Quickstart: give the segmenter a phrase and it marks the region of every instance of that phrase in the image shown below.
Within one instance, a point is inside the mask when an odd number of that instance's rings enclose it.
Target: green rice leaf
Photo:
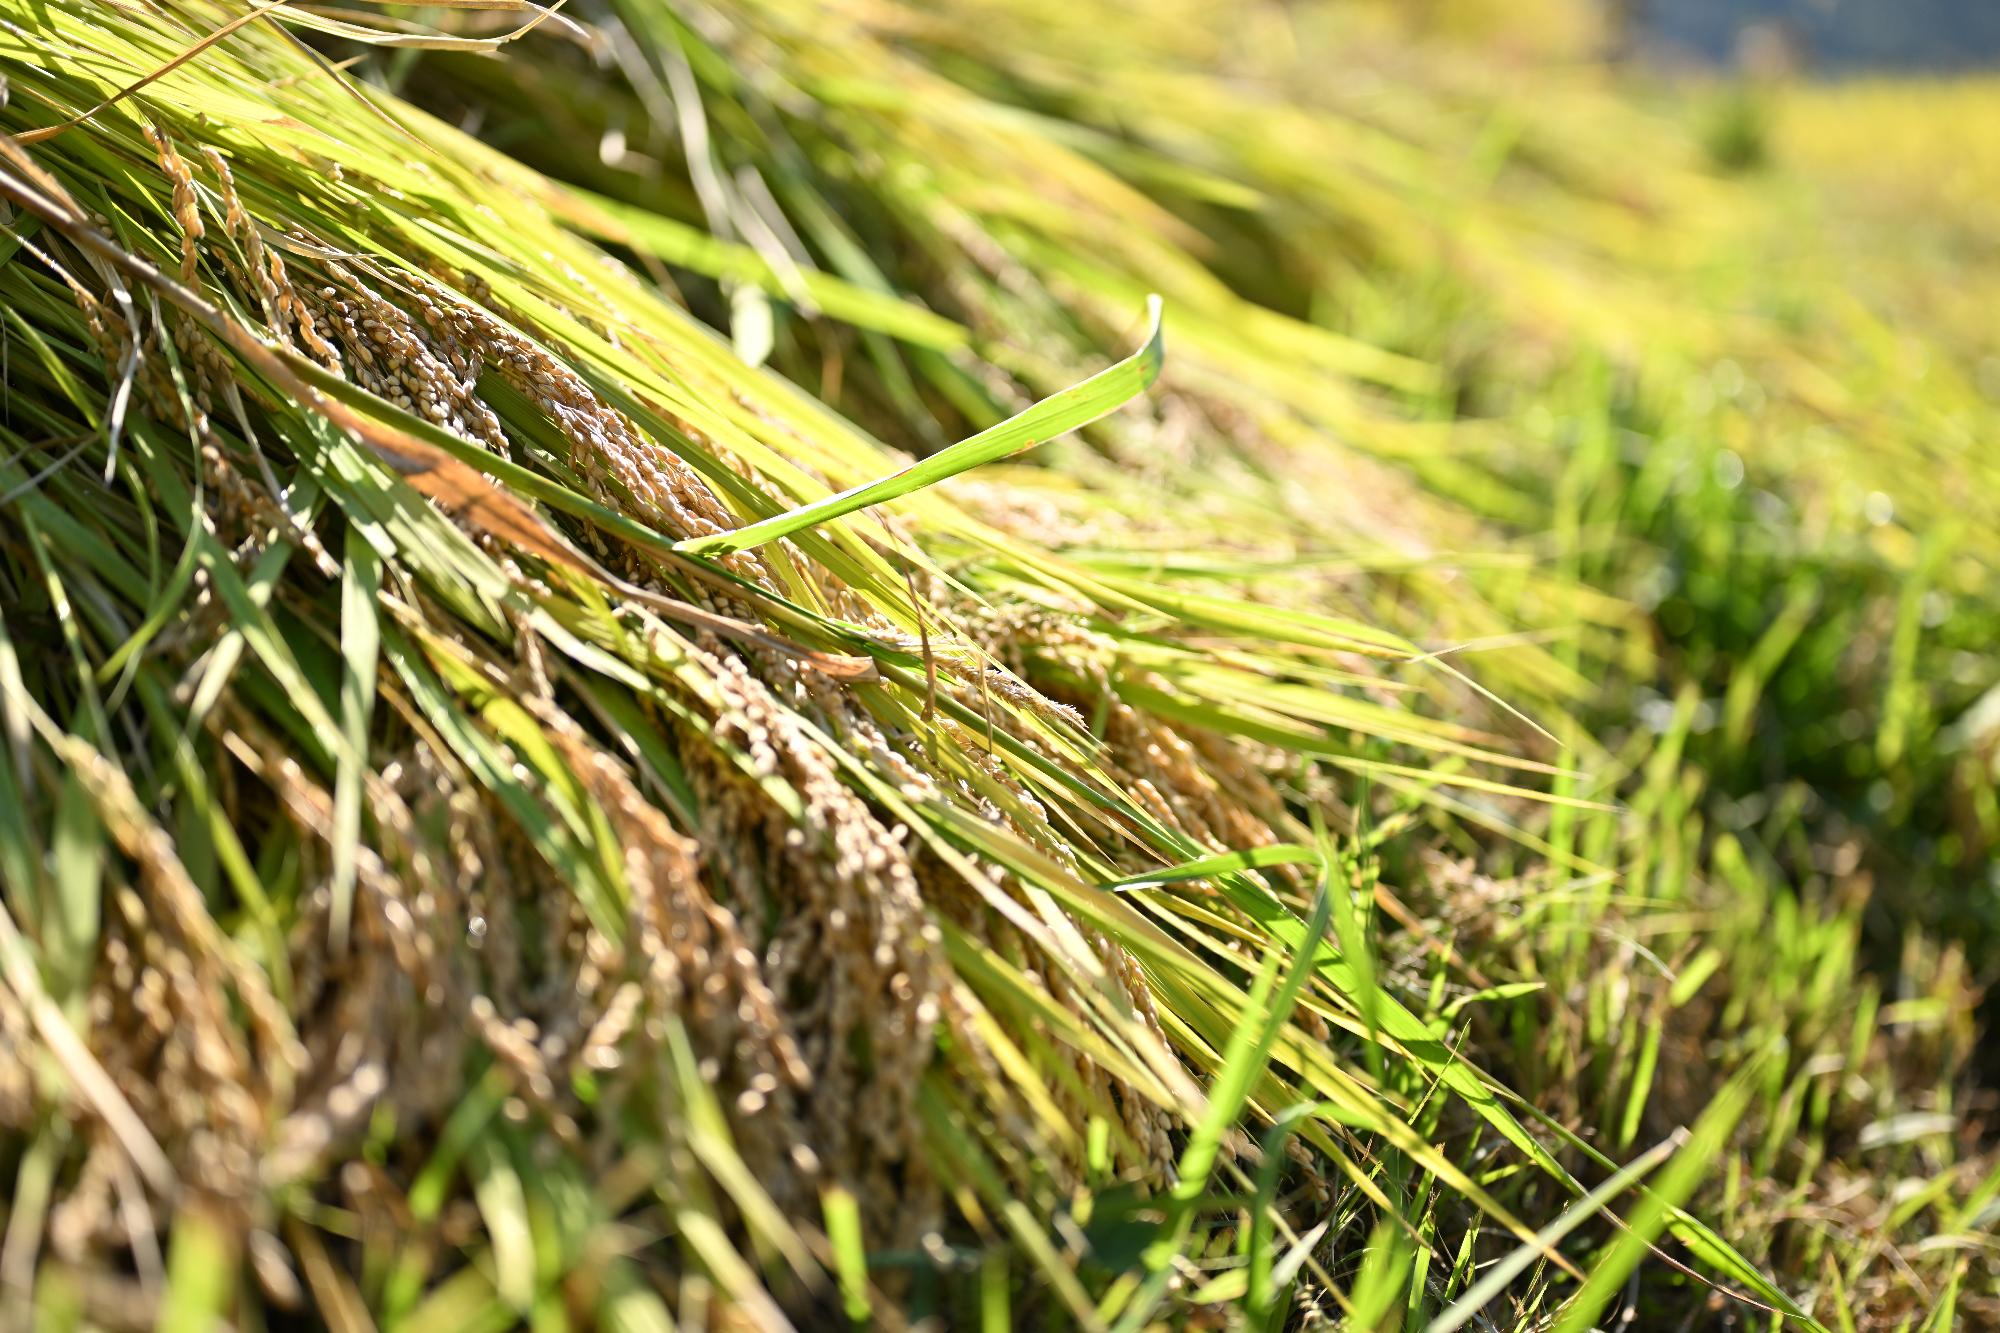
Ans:
[[[710,557],[754,548],[870,506],[897,499],[984,464],[994,462],[1095,421],[1149,388],[1158,377],[1165,356],[1160,298],[1148,298],[1149,331],[1141,347],[1130,356],[1086,380],[1045,399],[1025,411],[894,474],[727,533],[679,541],[674,549]]]

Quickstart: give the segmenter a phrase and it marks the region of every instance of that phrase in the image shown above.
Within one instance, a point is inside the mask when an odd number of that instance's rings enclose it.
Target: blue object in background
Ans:
[[[2000,64],[2000,0],[1625,0],[1639,45],[1660,56],[1734,65],[1743,51],[1745,30],[1760,25],[1779,33],[1805,67],[1825,72],[1854,72],[1871,69],[1953,71]]]

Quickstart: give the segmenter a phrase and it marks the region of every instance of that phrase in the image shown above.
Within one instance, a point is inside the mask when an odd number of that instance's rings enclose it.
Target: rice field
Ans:
[[[1503,23],[1477,6],[996,0],[583,0],[567,5],[0,2],[0,1329],[1407,1329],[2000,1328],[2000,1075],[1988,992],[2000,946],[2000,265],[1987,214],[2000,174],[2000,82],[1683,82],[1600,62],[1594,8],[1548,0]]]

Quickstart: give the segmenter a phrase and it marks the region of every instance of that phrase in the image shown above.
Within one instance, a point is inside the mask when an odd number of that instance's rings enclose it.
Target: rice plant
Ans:
[[[1968,444],[1995,412],[1964,380],[1966,324],[1925,312],[1922,394],[1882,322],[1916,280],[1885,267],[1873,292],[1757,262],[1824,206],[1790,181],[1710,178],[1683,129],[1572,75],[1525,100],[1503,71],[1367,8],[1125,11],[1002,0],[837,5],[612,0],[553,10],[0,0],[0,266],[5,394],[0,439],[0,1167],[7,1175],[0,1300],[32,1326],[628,1327],[1585,1327],[1611,1320],[1946,1328],[1996,1311],[1995,1163],[1974,1071],[1980,888],[1995,846],[1992,729],[1972,702],[1995,662],[1990,466]]]

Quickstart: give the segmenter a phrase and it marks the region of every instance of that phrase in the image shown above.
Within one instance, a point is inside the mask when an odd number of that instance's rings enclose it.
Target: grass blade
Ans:
[[[870,506],[900,498],[981,465],[994,462],[1095,421],[1149,388],[1158,377],[1164,356],[1161,302],[1156,295],[1148,300],[1149,333],[1141,347],[1130,356],[1094,376],[1045,399],[1025,411],[894,474],[727,533],[680,541],[675,550],[711,557],[754,548]]]

